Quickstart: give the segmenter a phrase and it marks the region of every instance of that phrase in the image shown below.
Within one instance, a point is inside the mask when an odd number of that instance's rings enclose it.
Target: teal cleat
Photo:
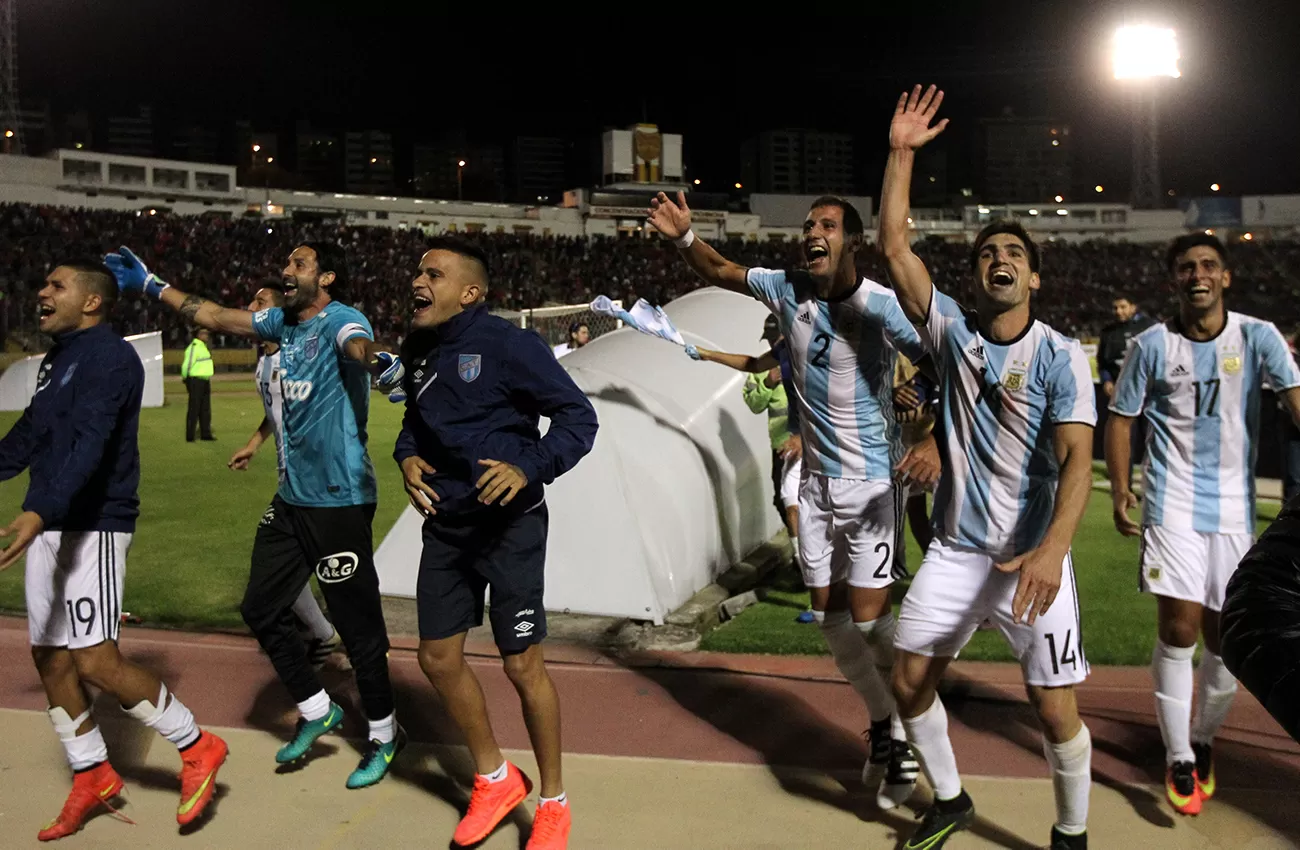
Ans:
[[[366,751],[357,767],[349,776],[346,783],[348,789],[364,788],[377,783],[385,777],[394,758],[406,745],[407,737],[403,728],[398,724],[393,741],[386,743],[380,743],[374,740],[368,742]]]
[[[278,750],[275,757],[277,762],[281,764],[291,763],[305,756],[317,739],[339,727],[344,720],[344,712],[338,704],[331,701],[329,709],[325,716],[319,720],[309,721],[299,717],[294,738]]]

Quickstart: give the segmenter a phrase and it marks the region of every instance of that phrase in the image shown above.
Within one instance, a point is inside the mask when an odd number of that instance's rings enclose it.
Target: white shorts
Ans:
[[[1158,526],[1144,526],[1142,531],[1139,582],[1140,590],[1151,594],[1198,603],[1214,611],[1222,610],[1228,581],[1255,541],[1252,533],[1209,533]]]
[[[802,457],[796,458],[787,458],[784,462],[783,470],[781,475],[780,496],[782,503],[786,508],[798,506],[800,487],[804,467]]]
[[[131,533],[48,531],[42,533],[33,541],[26,554],[25,592],[31,645],[75,649],[90,647],[108,640],[118,640],[126,556],[133,538]]]
[[[839,479],[808,473],[804,477],[799,496],[799,544],[804,584],[808,587],[825,587],[846,579],[851,587],[882,588],[892,584],[898,508],[897,487],[892,480]]]
[[[895,648],[927,657],[956,657],[985,619],[989,619],[1005,638],[1020,662],[1025,684],[1040,687],[1060,687],[1084,682],[1090,670],[1083,649],[1081,620],[1071,554],[1063,562],[1061,586],[1051,607],[1031,625],[1015,622],[1011,609],[1020,573],[1004,573],[996,569],[994,559],[983,553],[950,545],[936,538],[932,543],[900,607],[895,636]]]

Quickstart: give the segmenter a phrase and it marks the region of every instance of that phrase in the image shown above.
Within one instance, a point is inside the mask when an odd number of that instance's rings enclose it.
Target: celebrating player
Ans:
[[[478,771],[467,812],[454,833],[454,843],[465,847],[482,841],[530,793],[531,781],[503,756],[493,734],[482,689],[463,656],[467,630],[482,623],[485,589],[490,589],[492,629],[506,673],[517,690],[540,773],[540,796],[528,849],[557,850],[566,846],[572,820],[561,777],[560,709],[556,690],[545,668],[541,643],[547,633],[543,595],[548,516],[543,487],[575,466],[593,447],[598,424],[593,407],[537,334],[490,315],[484,302],[488,286],[487,256],[471,243],[443,238],[432,242],[412,283],[413,312],[407,354],[406,413],[394,453],[413,505],[426,516],[417,589],[421,666],[464,735]],[[548,434],[539,436],[539,415],[550,419]]]
[[[283,440],[283,395],[281,381],[280,347],[278,343],[263,341],[258,343],[259,355],[255,372],[258,389],[264,408],[264,418],[245,446],[235,452],[228,463],[229,468],[240,471],[246,470],[252,457],[268,438],[273,438],[276,449],[278,478],[283,482],[285,471],[285,452]],[[331,654],[342,650],[342,643],[333,626],[323,613],[313,594],[309,578],[291,609],[297,619],[300,633],[306,642],[309,661],[314,669],[320,670]],[[284,307],[283,284],[277,280],[266,284],[257,291],[248,309],[255,313],[265,309]]]
[[[0,554],[0,570],[9,567],[27,550],[26,597],[32,653],[50,707],[48,712],[74,774],[72,790],[60,814],[37,835],[44,842],[77,833],[92,810],[113,800],[124,788],[122,780],[109,763],[105,740],[91,716],[91,701],[85,683],[114,695],[127,713],[157,731],[179,748],[182,762],[179,824],[189,824],[200,816],[213,796],[217,773],[228,753],[224,740],[197,727],[191,712],[153,673],[123,658],[118,647],[124,572],[138,514],[139,456],[137,441],[144,373],[139,354],[110,327],[107,317],[119,294],[111,271],[96,260],[61,264],[49,274],[38,296],[40,330],[54,338],[54,346],[43,358],[31,404],[0,443],[0,481],[30,469],[30,481],[22,512],[0,535],[16,537]]]
[[[1070,545],[1090,493],[1092,433],[1096,418],[1090,367],[1079,343],[1032,319],[1029,297],[1040,286],[1038,249],[1018,223],[994,223],[978,234],[971,259],[977,306],[973,315],[935,288],[922,261],[912,252],[908,232],[908,199],[915,151],[940,133],[948,121],[930,127],[943,94],[918,87],[900,97],[890,129],[890,150],[881,198],[881,243],[902,309],[921,329],[939,375],[944,472],[934,500],[935,536],[901,607],[896,637],[895,693],[908,735],[934,791],[935,801],[904,847],[933,850],[974,819],[974,805],[962,787],[937,686],[947,666],[987,616],[1002,633],[1020,659],[1027,691],[1045,733],[1044,751],[1052,770],[1058,812],[1050,843],[1053,850],[1085,847],[1091,752],[1090,734],[1079,717],[1074,689],[1087,676]]]
[[[792,272],[745,267],[728,261],[691,231],[691,213],[681,192],[675,203],[662,192],[650,203],[649,222],[677,245],[686,263],[707,283],[757,298],[773,312],[789,345],[802,427],[805,476],[799,499],[799,544],[805,584],[809,589],[814,614],[840,671],[864,699],[871,719],[870,754],[862,778],[883,808],[891,807],[911,795],[919,770],[903,738],[888,683],[895,623],[890,604],[898,490],[893,478],[899,436],[891,404],[895,348],[918,360],[923,356],[919,339],[889,289],[857,275],[855,262],[863,243],[863,223],[857,210],[843,198],[825,197],[815,200],[804,224],[803,252],[808,271]],[[919,451],[906,458],[909,467],[924,461]]]
[[[1223,294],[1232,281],[1224,245],[1212,235],[1197,233],[1179,237],[1169,248],[1166,261],[1180,303],[1177,319],[1150,327],[1132,339],[1117,380],[1106,427],[1106,459],[1112,487],[1115,525],[1122,534],[1141,537],[1140,589],[1157,597],[1158,637],[1152,661],[1158,721],[1166,749],[1166,795],[1178,812],[1195,816],[1216,791],[1211,744],[1231,705],[1238,684],[1221,659],[1219,619],[1228,581],[1252,544],[1255,521],[1255,477],[1261,380],[1267,378],[1295,420],[1300,422],[1300,373],[1280,332],[1272,323],[1225,310]],[[1137,501],[1130,488],[1130,432],[1138,415],[1148,421],[1142,527],[1128,516]],[[1198,681],[1194,686],[1193,657],[1199,635],[1205,642]],[[1193,689],[1197,692],[1198,714],[1192,719]]]
[[[371,524],[377,499],[374,472],[366,449],[371,370],[382,371],[381,388],[401,372],[401,362],[372,340],[369,322],[356,310],[331,300],[331,288],[347,284],[344,250],[330,242],[308,242],[293,250],[282,273],[286,305],[253,312],[229,308],[181,292],[152,274],[127,247],[105,259],[124,291],[139,291],[180,312],[188,321],[218,332],[253,337],[280,344],[285,475],[256,532],[249,582],[241,608],[242,617],[257,637],[302,713],[292,740],[277,752],[276,761],[286,764],[304,757],[316,739],[341,725],[344,714],[319,683],[294,624],[291,608],[314,570],[352,664],[369,729],[367,750],[346,783],[352,789],[380,782],[406,737],[396,722],[387,662],[389,645],[372,554]]]

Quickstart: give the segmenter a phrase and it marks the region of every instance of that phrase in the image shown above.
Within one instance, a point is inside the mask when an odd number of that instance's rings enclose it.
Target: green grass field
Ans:
[[[237,609],[247,577],[253,538],[258,521],[277,488],[274,449],[265,445],[244,473],[228,470],[226,463],[262,420],[262,404],[252,388],[251,375],[242,380],[213,382],[213,429],[217,442],[184,442],[185,394],[179,382],[169,382],[166,406],[142,411],[140,437],[142,474],[141,513],[127,568],[123,609],[149,623],[208,628],[244,628]],[[379,478],[380,501],[374,523],[376,547],[407,503],[391,450],[400,426],[402,407],[375,393],[371,407],[371,453]],[[24,610],[23,569],[16,565],[0,575],[0,610]],[[7,523],[19,511],[28,482],[25,475],[0,485],[0,523]],[[20,414],[0,413],[0,429],[7,430]]]
[[[1138,541],[1120,536],[1112,526],[1109,493],[1094,491],[1073,548],[1081,604],[1085,650],[1091,664],[1145,665],[1149,662],[1155,638],[1155,599],[1137,591]],[[816,625],[796,623],[795,617],[808,606],[808,595],[792,568],[782,568],[760,593],[761,601],[707,635],[701,645],[703,650],[779,654],[827,654],[826,646]],[[961,655],[962,659],[1007,661],[1014,660],[997,631],[979,631]],[[1258,530],[1262,531],[1279,510],[1276,503],[1261,503]],[[920,562],[921,552],[908,532],[908,562],[914,573]],[[894,587],[895,601],[901,600],[907,585],[901,582]]]
[[[142,411],[140,440],[142,460],[141,514],[127,572],[124,609],[148,623],[201,628],[244,628],[238,613],[256,526],[276,487],[274,455],[268,447],[255,458],[248,472],[236,473],[225,467],[230,455],[245,442],[262,417],[261,403],[246,380],[214,381],[213,428],[218,442],[184,442],[185,397],[179,382],[169,382],[166,407]],[[1136,541],[1120,538],[1111,527],[1107,494],[1095,491],[1074,549],[1084,613],[1086,651],[1093,663],[1146,664],[1153,640],[1154,607],[1151,599],[1136,593]],[[817,628],[794,622],[808,602],[795,574],[779,572],[763,591],[764,600],[705,637],[702,649],[785,654],[822,654],[826,650]],[[376,393],[371,406],[371,455],[378,471],[380,498],[374,525],[377,546],[407,503],[390,450],[400,426],[401,409]],[[0,610],[23,611],[23,570],[17,565],[0,575]],[[0,484],[0,524],[17,514],[27,485],[25,476]],[[1008,659],[997,633],[979,633],[963,656],[975,659]],[[0,412],[0,429],[7,430],[18,414]],[[919,552],[909,535],[909,564],[919,564]],[[1274,516],[1278,506],[1265,504],[1262,509]]]

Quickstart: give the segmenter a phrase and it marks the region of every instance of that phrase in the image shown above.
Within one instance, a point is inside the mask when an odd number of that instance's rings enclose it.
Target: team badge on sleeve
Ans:
[[[458,369],[459,377],[466,382],[471,382],[477,379],[481,372],[481,355],[475,354],[459,354]]]

